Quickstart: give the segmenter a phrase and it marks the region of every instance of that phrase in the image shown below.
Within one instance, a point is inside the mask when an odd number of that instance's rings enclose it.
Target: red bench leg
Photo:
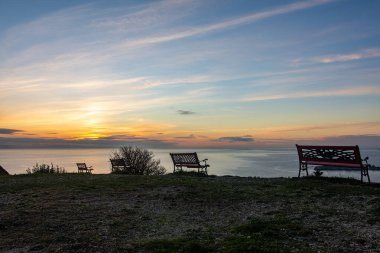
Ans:
[[[363,167],[365,168],[361,168],[361,182],[363,182],[363,176],[367,176],[368,182],[369,183],[370,183],[370,179],[368,171],[368,167]]]
[[[308,176],[309,176],[308,172],[308,168],[307,163],[302,163],[302,161],[299,165],[299,172],[298,177],[300,177],[302,169],[303,170],[305,170],[307,175]]]

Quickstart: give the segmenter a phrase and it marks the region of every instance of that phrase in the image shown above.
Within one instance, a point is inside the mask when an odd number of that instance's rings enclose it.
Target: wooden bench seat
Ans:
[[[298,178],[301,174],[301,171],[305,171],[308,176],[308,165],[317,165],[337,167],[341,167],[357,169],[361,171],[361,181],[363,181],[363,177],[367,175],[368,182],[370,182],[370,178],[368,172],[368,156],[363,161],[361,158],[360,151],[358,146],[322,146],[300,145],[296,145],[298,153],[299,159],[299,171]]]
[[[203,173],[207,175],[208,174],[207,169],[210,165],[206,164],[208,159],[201,160],[205,164],[201,164],[201,161],[199,160],[196,152],[192,153],[170,153],[174,166],[173,172],[179,171],[183,171],[183,167],[192,168],[196,168],[198,171],[198,173]]]

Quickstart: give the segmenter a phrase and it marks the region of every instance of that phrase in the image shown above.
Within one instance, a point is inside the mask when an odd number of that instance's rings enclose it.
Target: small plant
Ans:
[[[61,167],[57,165],[53,165],[53,163],[50,164],[52,165],[44,164],[40,164],[36,163],[36,165],[34,165],[32,169],[29,168],[25,171],[29,174],[33,174],[46,173],[46,174],[51,173],[61,174],[62,173],[66,173],[66,171],[64,167]]]
[[[139,175],[160,175],[165,174],[166,170],[161,164],[160,166],[160,160],[155,160],[153,152],[145,149],[141,149],[137,147],[133,147],[127,146],[129,147],[121,147],[116,151],[111,154],[111,159],[124,159],[127,166],[127,168],[123,170],[115,172],[114,173],[128,174]]]
[[[314,176],[317,177],[319,177],[323,175],[323,172],[319,170],[315,170],[314,172]]]

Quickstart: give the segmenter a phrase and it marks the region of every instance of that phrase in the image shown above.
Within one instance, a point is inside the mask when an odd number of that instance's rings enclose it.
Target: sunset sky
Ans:
[[[214,147],[235,148],[281,146],[290,146],[296,143],[319,144],[361,145],[368,147],[380,147],[380,0],[280,0],[224,0],[100,1],[0,0],[0,148],[61,147],[109,147],[127,144],[154,148],[177,147],[191,148]]]

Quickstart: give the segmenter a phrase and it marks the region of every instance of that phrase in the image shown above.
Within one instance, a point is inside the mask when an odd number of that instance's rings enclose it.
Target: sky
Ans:
[[[113,0],[101,1],[0,0],[0,148],[38,148],[113,147],[128,145],[156,148],[244,148],[285,147],[300,144],[358,145],[366,147],[380,147],[380,14],[380,0],[279,0],[178,0],[144,1]]]

